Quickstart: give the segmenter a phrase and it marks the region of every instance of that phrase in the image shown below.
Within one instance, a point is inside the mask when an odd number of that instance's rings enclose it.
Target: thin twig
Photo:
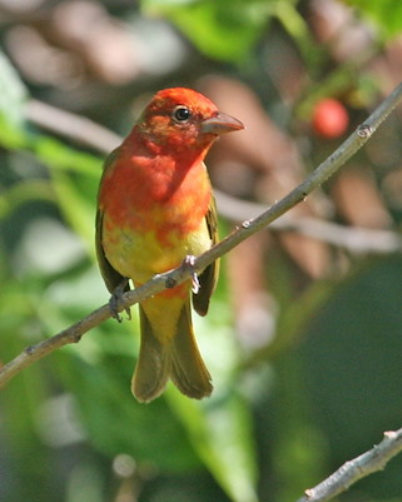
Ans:
[[[78,144],[89,147],[103,154],[107,154],[121,143],[121,137],[117,134],[89,119],[58,108],[38,100],[31,99],[26,105],[25,114],[26,118],[41,128],[45,129],[69,139]]]
[[[305,491],[305,495],[296,502],[325,502],[335,497],[344,492],[351,486],[361,479],[375,472],[382,470],[390,460],[402,451],[402,429],[385,432],[383,440],[377,445],[370,450],[352,460],[348,461],[326,479],[314,487]]]
[[[402,99],[402,83],[401,83],[335,152],[298,186],[286,196],[260,215],[253,219],[245,221],[234,231],[218,244],[195,259],[194,266],[195,272],[200,272],[217,259],[221,257],[249,237],[262,229],[300,202],[306,199],[311,193],[344,165],[367,141]],[[0,369],[0,387],[25,368],[62,346],[70,343],[77,342],[85,333],[111,316],[108,305],[104,305],[77,323],[50,338],[30,347],[14,359]],[[190,277],[192,271],[185,267],[180,267],[169,272],[156,276],[143,286],[125,294],[118,310],[122,311],[132,305],[162,291],[166,287],[182,283]]]

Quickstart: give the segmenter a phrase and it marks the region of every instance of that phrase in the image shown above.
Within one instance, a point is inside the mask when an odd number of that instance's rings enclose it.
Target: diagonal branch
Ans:
[[[304,496],[296,502],[325,502],[333,498],[346,491],[352,485],[361,479],[375,472],[382,470],[392,458],[402,451],[402,429],[395,431],[385,431],[383,440],[377,445],[370,450],[352,460],[346,462],[336,471],[323,481],[313,488],[306,490]]]
[[[398,104],[402,99],[402,82],[356,130],[338,149],[321,164],[299,185],[286,196],[257,217],[244,222],[218,244],[203,254],[197,257],[194,263],[194,271],[199,273],[215,260],[221,257],[246,239],[264,228],[300,202],[304,201],[313,191],[341,168],[367,141]],[[50,338],[25,349],[22,353],[0,369],[0,388],[25,368],[62,346],[79,341],[82,335],[111,316],[109,305],[104,305],[75,324]],[[165,288],[181,283],[190,277],[192,271],[185,267],[180,267],[174,270],[156,276],[147,283],[133,291],[127,292],[124,296],[118,310],[122,311],[132,305],[160,292]]]

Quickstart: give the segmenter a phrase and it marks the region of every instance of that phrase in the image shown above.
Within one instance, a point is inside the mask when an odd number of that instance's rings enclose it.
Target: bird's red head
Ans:
[[[159,91],[154,97],[144,111],[137,125],[137,131],[146,135],[160,145],[166,145],[172,148],[189,148],[194,147],[202,149],[209,146],[219,135],[228,132],[243,129],[243,124],[238,120],[219,111],[215,104],[203,95],[191,89],[177,87]]]

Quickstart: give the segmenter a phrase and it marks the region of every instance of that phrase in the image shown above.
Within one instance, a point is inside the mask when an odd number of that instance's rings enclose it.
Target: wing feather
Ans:
[[[199,275],[200,288],[198,293],[193,295],[193,304],[194,308],[199,315],[204,316],[207,314],[209,306],[210,299],[215,289],[218,278],[219,270],[219,261],[216,261],[209,266]],[[206,217],[206,221],[211,241],[211,246],[215,245],[218,241],[218,226],[216,206],[215,200],[212,196]]]
[[[107,259],[103,246],[103,221],[104,215],[102,210],[98,209],[96,216],[96,224],[95,241],[97,258],[102,276],[109,292],[113,294],[117,287],[121,285],[125,278],[117,271],[113,267]],[[117,148],[107,158],[104,165],[104,173],[111,168],[118,152]],[[128,283],[124,290],[125,291],[130,289]]]

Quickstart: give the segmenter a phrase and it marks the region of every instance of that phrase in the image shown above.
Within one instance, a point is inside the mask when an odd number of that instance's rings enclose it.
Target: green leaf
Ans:
[[[265,1],[255,0],[246,2],[242,0],[173,1],[149,0],[143,0],[142,5],[145,12],[152,15],[162,15],[175,24],[203,53],[212,58],[237,62],[245,58],[261,34],[268,20],[272,15],[271,4],[276,3],[272,0]]]
[[[347,4],[358,9],[364,16],[374,22],[384,40],[392,38],[402,31],[402,3],[394,0],[380,0],[376,1],[358,0],[345,0]]]
[[[134,358],[108,355],[94,365],[86,362],[78,350],[70,349],[68,359],[60,357],[58,367],[63,369],[64,378],[68,387],[72,389],[79,404],[79,412],[87,432],[94,445],[101,451],[112,456],[122,453],[130,455],[137,461],[152,465],[168,473],[192,469],[199,466],[199,462],[190,445],[182,426],[169,410],[164,399],[159,399],[146,406],[137,402],[131,394],[129,386],[134,363]],[[75,375],[80,375],[79,380]]]
[[[54,188],[59,201],[59,206],[66,219],[77,234],[82,237],[83,242],[87,244],[89,253],[93,252],[93,243],[89,236],[93,235],[95,211],[95,197],[92,204],[83,197],[76,188],[76,186],[66,173],[53,171],[53,176]]]
[[[90,176],[98,180],[101,175],[101,165],[102,161],[100,157],[89,153],[84,152],[77,148],[68,145],[45,134],[34,134],[20,125],[8,122],[2,114],[0,109],[0,145],[10,150],[23,150],[33,152],[39,160],[48,165],[51,169],[74,172]],[[1,105],[1,95],[0,97],[0,107]]]
[[[41,179],[37,180],[30,180],[28,181],[24,180],[14,184],[13,186],[5,190],[0,193],[0,219],[4,219],[21,205],[34,200],[41,200],[55,202],[55,194],[49,181]]]
[[[48,166],[52,180],[52,184],[42,181],[30,180],[23,184],[0,196],[0,215],[4,215],[16,208],[19,203],[37,198],[57,201],[65,217],[72,227],[83,239],[88,246],[89,251],[93,252],[92,238],[94,225],[96,193],[101,173],[101,158],[67,145],[46,135],[34,134],[15,124],[11,124],[3,120],[0,113],[0,144],[12,150],[23,150],[33,152],[37,158]]]
[[[95,178],[99,179],[101,174],[101,161],[98,156],[86,153],[76,148],[67,145],[46,135],[38,135],[36,136],[27,138],[27,146],[31,148],[40,159],[52,169],[73,171],[91,176]]]
[[[204,404],[191,401],[181,395],[174,389],[169,389],[167,393],[169,402],[186,428],[191,442],[195,450],[215,479],[234,502],[257,502],[257,497],[255,489],[256,481],[256,463],[251,418],[246,402],[239,395],[232,393],[223,399],[212,398]]]
[[[0,114],[8,123],[17,124],[21,122],[23,118],[23,106],[27,97],[27,92],[17,72],[3,52],[0,50]]]
[[[325,305],[318,310],[304,330],[308,336],[298,351],[298,356],[306,368],[305,378],[310,394],[310,401],[316,422],[324,429],[334,452],[341,458],[351,457],[355,451],[363,451],[378,432],[396,427],[400,422],[400,405],[402,398],[402,380],[401,365],[402,339],[401,335],[402,317],[401,301],[402,295],[402,285],[400,279],[402,272],[402,260],[399,255],[368,261],[335,289]]]

